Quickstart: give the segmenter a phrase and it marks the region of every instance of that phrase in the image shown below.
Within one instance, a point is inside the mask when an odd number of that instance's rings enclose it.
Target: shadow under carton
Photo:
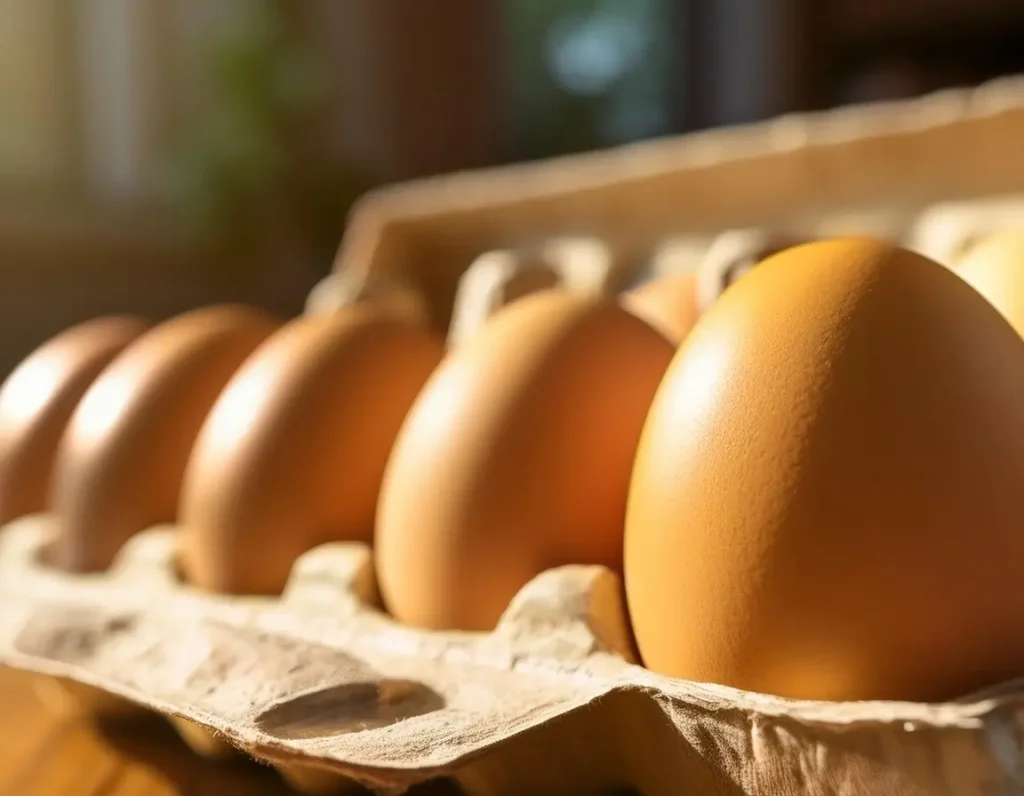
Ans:
[[[173,529],[154,529],[135,537],[106,576],[61,574],[40,563],[53,521],[43,514],[10,524],[0,535],[0,659],[6,664],[86,685],[179,720],[278,766],[292,783],[323,794],[358,785],[397,792],[438,777],[452,779],[468,794],[599,792],[628,786],[648,795],[687,792],[731,794],[792,793],[981,794],[1022,788],[1021,740],[1024,692],[1014,683],[975,701],[936,705],[901,703],[822,703],[794,701],[658,676],[635,665],[617,577],[601,567],[564,567],[543,573],[520,592],[493,633],[439,633],[408,630],[371,607],[363,597],[372,585],[369,550],[361,545],[331,544],[312,550],[296,563],[283,598],[232,598],[199,593],[175,581]]]

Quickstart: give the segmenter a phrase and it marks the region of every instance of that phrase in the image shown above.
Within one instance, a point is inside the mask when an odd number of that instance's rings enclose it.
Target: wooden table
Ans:
[[[206,761],[189,750],[166,721],[155,715],[95,725],[72,713],[61,713],[41,700],[34,680],[30,675],[0,666],[0,796],[297,796],[271,768],[244,758],[229,762]],[[458,796],[459,791],[452,783],[442,780],[413,787],[406,796]],[[356,796],[360,789],[346,790],[346,796]]]
[[[0,796],[216,796],[283,796],[291,793],[271,769],[243,759],[237,763],[205,762],[189,751],[167,724],[155,716],[98,728],[72,715],[60,715],[40,701],[29,675],[0,667]]]

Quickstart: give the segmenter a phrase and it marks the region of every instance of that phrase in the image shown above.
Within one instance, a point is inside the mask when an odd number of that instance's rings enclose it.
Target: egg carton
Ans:
[[[979,215],[991,217],[993,208],[954,207],[944,219],[924,219],[926,229],[915,226],[931,206],[1019,194],[1024,190],[1024,161],[1019,154],[1024,135],[1024,77],[1009,77],[973,88],[942,91],[916,99],[848,107],[627,145],[599,152],[430,178],[376,190],[355,207],[332,273],[318,289],[314,307],[328,307],[365,293],[395,299],[443,331],[447,326],[458,279],[471,261],[488,251],[518,247],[561,236],[598,239],[614,253],[624,279],[652,258],[665,242],[686,240],[699,253],[724,229],[768,228],[802,236],[861,232],[902,240],[939,258],[955,250]],[[1021,213],[1000,211],[1008,221]]]
[[[636,665],[618,577],[602,567],[568,566],[544,572],[520,591],[492,633],[421,632],[400,626],[376,608],[370,551],[359,544],[329,544],[310,551],[297,562],[282,598],[221,598],[189,589],[176,577],[174,527],[155,527],[134,538],[103,576],[68,576],[44,563],[53,518],[40,514],[11,523],[0,536],[0,658],[18,667],[79,683],[172,718],[186,740],[203,753],[222,754],[228,744],[279,767],[287,780],[313,793],[342,792],[359,784],[381,793],[400,793],[430,779],[449,778],[466,794],[603,793],[629,787],[645,794],[979,794],[1020,792],[1024,787],[1024,691],[1017,682],[958,704],[826,703],[795,701],[658,676]]]

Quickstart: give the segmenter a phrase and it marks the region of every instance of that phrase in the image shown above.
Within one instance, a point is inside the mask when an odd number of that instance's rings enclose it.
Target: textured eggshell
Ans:
[[[1024,229],[1013,229],[986,236],[969,249],[965,257],[955,264],[956,273],[988,300],[1020,334],[1024,336]]]
[[[623,307],[637,317],[647,322],[672,343],[678,345],[685,338],[696,322],[699,314],[698,309],[695,273],[682,273],[669,275],[652,281],[623,295],[620,301]]]
[[[421,328],[369,307],[348,307],[329,317],[308,316],[291,322],[262,345],[231,381],[206,421],[189,463],[180,511],[182,571],[191,583],[217,592],[274,594],[282,591],[294,561],[305,551],[324,542],[346,540],[371,541],[383,469],[401,423],[420,389],[443,356],[443,341]],[[435,463],[423,460],[421,467],[432,468]]]
[[[59,518],[60,534],[51,552],[54,563],[71,571],[94,571],[106,568],[122,545],[134,534],[154,524],[172,521],[176,514],[182,477],[195,438],[215,399],[242,362],[278,325],[262,312],[237,306],[217,306],[186,313],[154,327],[126,348],[91,386],[72,416],[57,456],[52,507]]]
[[[480,332],[448,355],[424,388],[406,419],[386,471],[379,507],[376,547],[378,578],[385,604],[400,621],[421,628],[492,629],[516,592],[543,569],[567,563],[595,563],[621,570],[623,524],[629,476],[645,414],[675,348],[652,328],[613,303],[557,291],[543,291],[524,297],[498,311]]]
[[[699,321],[667,371],[645,426],[631,485],[626,532],[625,573],[629,608],[641,655],[651,669],[672,676],[797,698],[943,700],[1024,673],[1024,506],[1020,484],[1024,459],[1024,343],[994,309],[952,272],[918,255],[872,240],[847,239],[803,245],[766,260],[733,286]]]
[[[109,316],[84,322],[62,332],[39,347],[10,374],[0,389],[0,524],[28,514],[44,511],[48,505],[54,463],[61,437],[75,408],[89,387],[110,361],[147,328],[143,319],[127,316]]]

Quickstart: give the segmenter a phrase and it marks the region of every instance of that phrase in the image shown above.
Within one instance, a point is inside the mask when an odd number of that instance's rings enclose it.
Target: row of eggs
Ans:
[[[334,539],[372,542],[384,606],[397,620],[422,629],[492,629],[516,591],[542,570],[567,563],[602,564],[625,574],[627,604],[644,664],[663,674],[793,697],[821,699],[948,699],[1024,673],[1024,590],[1017,585],[1024,558],[1024,507],[1017,481],[1024,468],[1024,345],[1011,324],[1024,331],[1024,234],[1006,231],[981,241],[952,270],[890,243],[864,238],[825,240],[788,247],[758,263],[704,310],[692,275],[671,275],[611,301],[542,286],[493,313],[449,350],[430,330],[370,303],[281,323],[257,310],[232,306],[201,309],[150,328],[138,318],[101,318],[68,330],[28,357],[0,389],[0,521],[47,510],[58,520],[50,563],[71,572],[102,571],[129,537],[157,523],[178,522],[182,574],[195,587],[230,594],[279,594],[298,555]]]

